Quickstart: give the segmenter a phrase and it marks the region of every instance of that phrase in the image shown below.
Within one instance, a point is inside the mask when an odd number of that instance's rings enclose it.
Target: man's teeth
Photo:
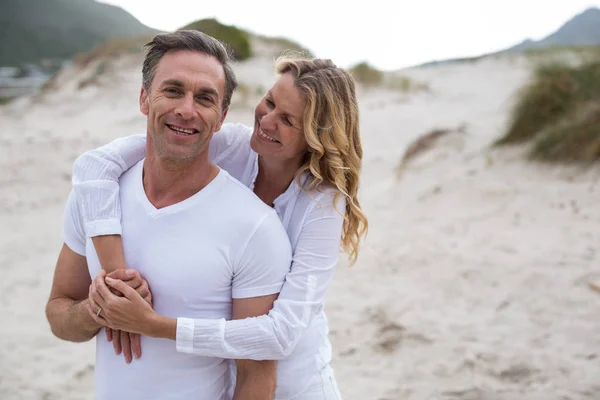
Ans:
[[[185,134],[187,135],[191,135],[195,133],[195,130],[193,129],[186,129],[170,125],[168,125],[169,128],[179,133]]]
[[[277,142],[278,141],[265,133],[260,129],[259,128],[258,134],[262,137],[267,139],[273,142]]]

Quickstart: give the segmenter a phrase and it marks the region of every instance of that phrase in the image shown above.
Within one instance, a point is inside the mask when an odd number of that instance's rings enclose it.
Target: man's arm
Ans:
[[[260,316],[268,313],[279,293],[290,267],[291,259],[291,246],[285,230],[274,210],[269,210],[252,235],[245,246],[240,247],[240,255],[235,265],[234,278],[232,284],[232,319],[238,319]],[[275,393],[277,364],[275,360],[256,361],[243,359],[236,361],[237,367],[237,377],[234,400],[259,400],[272,399]]]
[[[269,360],[262,361],[244,360],[236,360],[237,372],[236,385],[233,400],[262,400],[273,399],[275,393],[276,383],[276,379],[277,361]],[[263,296],[250,298],[237,299],[233,299],[232,319],[241,319],[249,317],[254,317],[268,313],[277,297],[277,294]]]
[[[46,308],[46,314],[53,334],[61,339],[74,342],[82,342],[90,340],[96,335],[101,326],[94,321],[87,310],[88,304],[88,295],[91,279],[88,270],[86,258],[76,253],[65,244],[60,253],[55,270],[54,278],[50,295]]]

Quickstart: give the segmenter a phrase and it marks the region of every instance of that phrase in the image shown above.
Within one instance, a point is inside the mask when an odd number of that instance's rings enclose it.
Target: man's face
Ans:
[[[213,133],[220,129],[227,111],[222,109],[222,103],[225,90],[225,75],[222,65],[213,57],[190,51],[178,50],[166,53],[159,62],[149,92],[142,87],[140,98],[140,111],[147,116],[148,151],[154,151],[156,156],[178,161],[190,160],[207,150]]]

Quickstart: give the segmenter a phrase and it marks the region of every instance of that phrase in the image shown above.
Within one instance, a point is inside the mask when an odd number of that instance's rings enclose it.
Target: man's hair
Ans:
[[[231,63],[233,58],[231,50],[225,45],[216,39],[199,31],[193,30],[180,30],[170,33],[162,33],[157,35],[148,43],[144,47],[146,51],[142,69],[142,83],[144,88],[149,92],[153,80],[155,75],[157,66],[160,60],[167,52],[175,50],[186,50],[201,53],[216,58],[223,67],[225,75],[225,92],[222,104],[223,111],[230,106],[232,96],[237,86],[237,81]]]

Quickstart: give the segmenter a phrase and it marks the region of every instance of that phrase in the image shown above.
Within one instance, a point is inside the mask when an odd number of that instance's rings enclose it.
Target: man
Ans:
[[[225,48],[215,39],[196,31],[181,31],[157,36],[149,43],[143,69],[143,84],[140,96],[140,109],[147,117],[146,157],[121,177],[120,186],[124,251],[128,266],[141,272],[151,285],[154,310],[162,316],[170,318],[243,318],[264,314],[271,308],[291,263],[290,243],[277,215],[245,187],[209,161],[208,144],[213,134],[221,128],[236,83]],[[96,341],[96,399],[222,399],[228,390],[229,366],[227,360],[187,355],[176,351],[174,341],[143,336],[144,357],[129,365],[113,352],[109,342],[99,335]],[[65,243],[59,256],[47,310],[47,316],[53,333],[64,340],[83,341],[93,338],[102,326],[86,308],[97,307],[92,313],[101,316],[102,307],[87,297],[92,275],[104,276],[92,242],[85,236],[75,195],[71,193],[67,205],[63,234]],[[268,399],[274,395],[276,364],[271,361],[237,360],[236,399]]]

